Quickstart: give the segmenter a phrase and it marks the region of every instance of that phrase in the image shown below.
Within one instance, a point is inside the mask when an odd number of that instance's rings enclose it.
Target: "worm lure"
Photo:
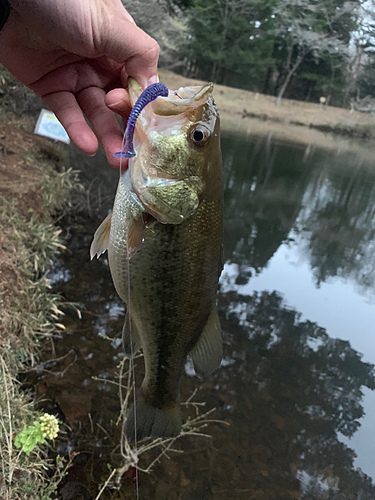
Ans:
[[[115,157],[124,158],[133,158],[136,154],[133,145],[133,136],[135,124],[138,117],[147,104],[155,100],[158,96],[167,97],[169,93],[168,87],[161,83],[155,83],[145,89],[137,100],[129,116],[125,132],[125,145],[123,150],[114,154]]]

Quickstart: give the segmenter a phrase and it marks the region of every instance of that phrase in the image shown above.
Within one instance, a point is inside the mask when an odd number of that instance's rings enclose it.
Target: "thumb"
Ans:
[[[125,12],[115,18],[112,18],[107,30],[103,30],[105,34],[97,46],[99,50],[104,55],[124,65],[126,73],[136,79],[143,88],[157,81],[157,65],[159,54],[159,47],[156,41],[148,35],[133,22],[128,18],[129,14],[123,9]]]

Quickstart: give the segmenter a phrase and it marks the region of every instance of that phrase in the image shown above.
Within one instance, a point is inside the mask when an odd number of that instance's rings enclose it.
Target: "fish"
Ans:
[[[184,87],[169,93],[168,97],[158,97],[144,108],[136,122],[133,139],[136,156],[129,160],[129,168],[121,173],[112,211],[95,232],[90,252],[91,258],[98,257],[107,250],[110,270],[115,289],[128,308],[121,336],[125,353],[129,359],[142,347],[145,365],[145,376],[136,396],[135,413],[133,405],[128,410],[125,432],[129,441],[140,440],[147,437],[174,437],[180,434],[182,426],[180,402],[180,383],[187,356],[191,357],[196,373],[201,376],[207,376],[220,366],[223,352],[221,328],[216,307],[218,282],[223,266],[223,195],[222,162],[220,146],[220,120],[213,96],[213,83],[208,83],[201,86]],[[133,107],[143,90],[134,79],[129,79],[129,93]]]

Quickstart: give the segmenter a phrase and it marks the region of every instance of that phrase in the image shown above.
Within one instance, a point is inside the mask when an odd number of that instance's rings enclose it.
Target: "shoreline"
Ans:
[[[235,120],[239,129],[247,130],[248,122],[256,120],[260,123],[265,123],[270,127],[296,127],[295,134],[297,138],[299,134],[296,130],[304,128],[324,134],[332,134],[347,138],[364,139],[368,141],[375,140],[375,115],[367,114],[356,111],[352,112],[346,109],[329,106],[325,106],[315,103],[283,99],[280,106],[276,106],[276,97],[224,86],[219,84],[215,84],[214,97],[225,127],[226,122],[231,123]],[[203,84],[203,81],[183,77],[167,70],[161,69],[159,72],[160,80],[172,89],[177,89],[182,86]],[[238,126],[239,121],[242,125]]]

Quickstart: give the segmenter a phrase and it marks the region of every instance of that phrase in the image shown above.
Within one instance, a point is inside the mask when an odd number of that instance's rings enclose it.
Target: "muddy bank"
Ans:
[[[338,123],[326,124],[312,123],[303,122],[305,121],[293,120],[287,122],[276,116],[269,116],[264,113],[260,113],[248,112],[245,108],[242,114],[242,118],[252,118],[265,122],[269,121],[275,123],[286,123],[293,126],[301,127],[307,127],[310,129],[314,129],[326,133],[334,134],[340,136],[362,139],[372,139],[374,136],[373,132],[368,125],[359,125],[351,126]]]
[[[221,85],[215,85],[214,95],[221,115],[224,129],[230,128],[234,118],[241,123],[238,128],[248,128],[247,120],[252,119],[287,126],[307,127],[311,129],[315,129],[324,133],[330,133],[347,137],[366,139],[374,139],[375,116],[355,111],[351,113],[348,109],[339,108],[312,103],[284,99],[280,106],[276,106],[276,97],[228,87]],[[182,77],[166,70],[160,70],[160,80],[173,89],[183,86],[204,83],[199,81]],[[298,138],[298,130],[294,134]]]

